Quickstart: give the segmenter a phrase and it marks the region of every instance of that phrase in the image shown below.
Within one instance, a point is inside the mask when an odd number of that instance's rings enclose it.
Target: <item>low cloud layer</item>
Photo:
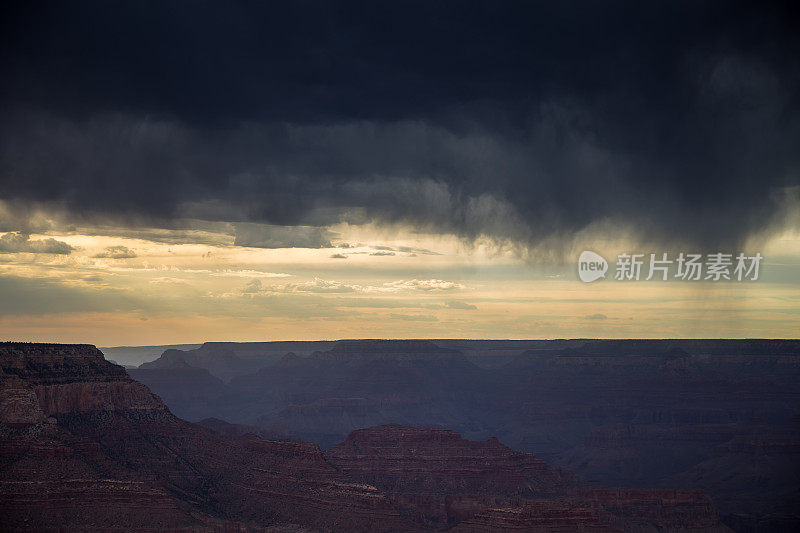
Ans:
[[[357,284],[319,278],[308,281],[266,285],[259,279],[253,279],[246,283],[241,292],[247,294],[298,293],[349,293],[372,294],[390,294],[419,292],[426,293],[449,292],[465,289],[465,285],[456,282],[437,279],[420,280],[416,279],[391,281],[376,285]],[[445,307],[456,309],[475,309],[475,307],[459,301],[452,300],[445,303]]]
[[[127,247],[123,246],[111,246],[106,248],[106,249],[93,257],[100,258],[123,259],[133,258],[137,257],[135,251]]]
[[[69,254],[75,249],[67,243],[50,238],[31,240],[29,235],[21,233],[6,233],[0,237],[0,253],[35,253],[58,254],[62,255]]]

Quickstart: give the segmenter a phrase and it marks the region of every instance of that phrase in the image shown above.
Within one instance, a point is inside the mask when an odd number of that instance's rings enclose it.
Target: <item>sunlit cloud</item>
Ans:
[[[67,243],[50,238],[45,238],[34,240],[30,240],[30,235],[22,233],[5,233],[0,238],[0,253],[25,253],[48,254],[69,254],[75,249]]]
[[[106,247],[104,251],[93,256],[96,258],[124,259],[128,259],[137,257],[135,251],[125,246],[117,245],[119,246],[112,246]]]

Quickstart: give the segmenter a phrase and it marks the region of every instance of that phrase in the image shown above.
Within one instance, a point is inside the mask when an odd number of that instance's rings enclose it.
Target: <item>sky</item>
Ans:
[[[0,339],[89,343],[105,346],[230,341],[360,338],[797,337],[800,326],[800,16],[790,2],[180,2],[38,2],[11,0],[0,5]],[[732,254],[731,280],[654,278],[614,279],[620,253],[677,259],[681,253]],[[586,249],[600,254],[609,264],[606,277],[590,283],[579,280],[578,257]],[[736,280],[733,269],[738,254],[763,257],[757,279]]]

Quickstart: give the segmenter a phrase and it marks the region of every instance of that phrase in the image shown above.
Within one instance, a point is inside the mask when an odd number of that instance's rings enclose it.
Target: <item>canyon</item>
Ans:
[[[211,419],[197,425],[177,418],[159,397],[91,345],[0,343],[0,529],[241,531],[417,531],[434,530],[473,531],[728,531],[710,497],[702,490],[608,488],[589,483],[565,469],[553,467],[531,454],[512,450],[497,439],[469,440],[454,431],[440,428],[385,425],[355,430],[325,452],[316,445],[262,432],[258,428]],[[419,345],[425,360],[433,363],[456,354]],[[340,362],[336,353],[318,357]],[[383,350],[392,361],[394,352]]]
[[[800,342],[789,340],[627,340],[599,341],[575,339],[547,341],[383,341],[375,340],[305,343],[273,347],[268,343],[211,343],[180,353],[180,363],[162,358],[129,373],[158,393],[177,415],[196,421],[214,417],[235,424],[255,426],[272,435],[313,442],[326,451],[344,441],[353,430],[390,424],[452,429],[472,441],[486,441],[494,436],[512,449],[533,454],[549,463],[574,472],[593,485],[643,489],[654,488],[707,491],[720,511],[723,522],[740,531],[791,531],[800,525],[800,459]],[[214,365],[227,365],[224,377],[208,363],[218,351],[224,354]],[[299,348],[278,356],[282,348]]]

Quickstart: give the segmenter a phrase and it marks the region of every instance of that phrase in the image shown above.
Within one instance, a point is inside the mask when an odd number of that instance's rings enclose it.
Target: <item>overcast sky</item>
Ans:
[[[215,2],[10,2],[0,8],[0,336],[24,340],[60,340],[114,344],[359,337],[485,337],[490,338],[796,336],[800,322],[800,86],[798,14],[789,2]],[[576,258],[582,249],[597,250],[611,261],[623,252],[763,253],[762,278],[752,283],[658,282],[582,284],[576,277]]]

